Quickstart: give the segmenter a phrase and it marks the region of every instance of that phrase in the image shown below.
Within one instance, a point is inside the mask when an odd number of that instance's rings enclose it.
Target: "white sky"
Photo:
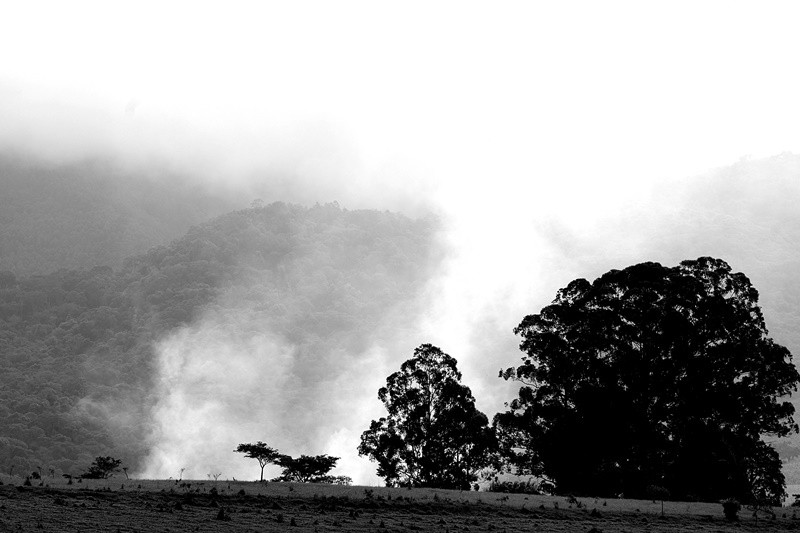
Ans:
[[[162,158],[183,169],[231,181],[246,179],[262,168],[284,168],[311,182],[334,184],[335,198],[348,207],[399,207],[392,199],[417,197],[452,216],[472,241],[485,237],[487,246],[499,246],[496,228],[474,215],[477,206],[496,215],[499,227],[524,225],[532,214],[553,213],[571,226],[589,226],[599,213],[620,209],[650,192],[652,183],[691,176],[745,157],[800,150],[800,76],[796,67],[800,48],[800,5],[793,2],[326,2],[25,2],[0,3],[0,144],[34,147],[38,153],[63,158],[110,152],[134,160]]]
[[[747,156],[760,157],[800,149],[799,3],[793,2],[533,2],[377,2],[286,1],[282,2],[10,2],[0,2],[0,144],[29,149],[60,160],[107,152],[132,162],[162,159],[183,170],[233,181],[245,181],[264,168],[290,169],[301,180],[330,184],[344,207],[400,208],[414,197],[445,215],[455,256],[439,287],[438,303],[426,329],[469,370],[469,316],[501,304],[502,331],[509,331],[531,308],[531,294],[548,301],[559,286],[529,287],[546,253],[531,228],[548,216],[579,232],[652,194],[654,183],[688,178]]]
[[[483,187],[461,187],[471,179],[537,183],[537,190],[578,183],[596,192],[618,183],[695,173],[748,155],[769,155],[800,146],[797,58],[800,41],[795,25],[800,9],[790,2],[415,2],[32,2],[6,2],[0,12],[0,81],[18,90],[14,121],[3,128],[26,127],[64,134],[66,116],[83,115],[82,132],[70,131],[62,142],[140,151],[213,153],[221,165],[234,168],[262,163],[267,147],[303,122],[325,122],[353,148],[362,180],[398,165],[415,179],[443,182],[465,194],[484,194]],[[74,109],[53,113],[53,106],[68,104]]]

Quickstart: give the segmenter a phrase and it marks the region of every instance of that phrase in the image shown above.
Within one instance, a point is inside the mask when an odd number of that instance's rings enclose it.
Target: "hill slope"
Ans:
[[[340,376],[358,362],[343,360],[360,354],[380,331],[383,321],[409,315],[437,259],[434,220],[413,220],[386,212],[342,210],[336,204],[306,208],[278,203],[228,214],[191,229],[183,238],[127,260],[118,271],[105,266],[86,270],[60,270],[46,275],[16,276],[6,271],[0,277],[0,470],[9,471],[12,467],[28,472],[38,467],[77,474],[98,454],[121,456],[132,470],[142,466],[155,438],[154,422],[165,410],[165,384],[163,343],[195,327],[207,332],[203,320],[229,321],[222,329],[251,328],[258,336],[268,332],[273,342],[293,348],[284,363],[296,380],[292,389],[311,394],[320,383]],[[216,353],[217,363],[203,359],[203,364],[221,364],[227,373],[234,367],[230,354]],[[304,420],[287,412],[298,432],[310,428],[318,417]],[[201,351],[188,351],[180,364],[187,368],[204,357]],[[247,412],[255,398],[240,398],[245,402],[231,407],[235,412]],[[292,402],[298,409],[309,405],[301,393]],[[261,346],[246,357],[259,358]],[[230,338],[248,337],[245,331]],[[264,387],[260,382],[251,394]]]

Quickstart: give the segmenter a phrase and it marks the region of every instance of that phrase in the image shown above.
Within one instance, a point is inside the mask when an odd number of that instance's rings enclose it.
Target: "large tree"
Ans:
[[[391,374],[386,381],[386,386],[379,389],[378,395],[389,415],[371,423],[370,428],[362,434],[359,454],[367,456],[378,463],[378,474],[386,480],[387,486],[403,485],[448,488],[469,488],[471,482],[475,480],[477,471],[490,464],[496,441],[486,416],[475,408],[475,400],[469,388],[460,383],[461,374],[457,369],[456,360],[431,344],[423,344],[415,350],[413,357],[402,364],[400,371]]]
[[[798,430],[788,398],[800,378],[787,349],[770,340],[755,289],[745,274],[733,273],[725,261],[705,257],[668,268],[656,263],[646,263],[608,272],[592,283],[579,278],[560,290],[552,303],[537,314],[526,316],[514,332],[522,337],[520,348],[526,354],[520,366],[501,371],[502,377],[523,382],[518,395],[494,421],[504,454],[517,471],[548,476],[562,492],[604,495],[644,496],[648,485],[663,486],[676,498],[692,497],[712,500],[732,496],[742,500],[778,501],[786,489],[777,452],[763,440],[766,436],[781,437]]]

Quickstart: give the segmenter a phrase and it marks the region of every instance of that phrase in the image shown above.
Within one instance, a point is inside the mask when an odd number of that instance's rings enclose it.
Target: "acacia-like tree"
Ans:
[[[296,458],[286,455],[282,455],[277,458],[275,463],[283,468],[282,475],[274,480],[276,481],[290,481],[306,483],[325,482],[333,482],[335,478],[328,476],[328,472],[335,467],[339,459],[338,457],[334,457],[322,454],[315,456],[302,455]]]
[[[502,377],[523,382],[518,395],[494,420],[504,457],[521,472],[544,475],[552,478],[563,493],[644,497],[648,486],[662,486],[675,498],[695,497],[712,501],[731,496],[743,501],[779,501],[786,489],[777,452],[763,440],[764,435],[780,437],[798,431],[787,396],[796,390],[800,378],[787,349],[770,340],[754,287],[743,273],[733,273],[725,261],[705,257],[668,268],[654,262],[610,271],[593,282],[578,278],[557,293],[555,300],[538,314],[527,316],[514,331],[522,337],[520,348],[526,353],[520,366],[501,371]]]
[[[263,474],[264,468],[267,464],[274,463],[281,457],[281,454],[276,450],[270,447],[265,443],[259,440],[256,444],[246,443],[239,444],[234,451],[240,453],[244,453],[246,457],[258,460],[260,467],[260,481],[263,481]]]
[[[90,466],[88,470],[79,477],[87,479],[106,479],[112,476],[114,472],[118,471],[122,461],[109,456],[98,456]]]
[[[392,374],[386,379],[386,386],[379,389],[378,395],[388,411],[388,416],[371,422],[370,428],[362,434],[359,454],[367,456],[378,463],[378,474],[386,480],[387,487],[399,485],[466,489],[475,480],[477,471],[491,464],[496,444],[496,439],[485,415],[476,409],[475,400],[469,388],[460,383],[461,374],[457,369],[456,360],[431,344],[423,344],[415,350],[414,357],[404,362],[399,371]]]

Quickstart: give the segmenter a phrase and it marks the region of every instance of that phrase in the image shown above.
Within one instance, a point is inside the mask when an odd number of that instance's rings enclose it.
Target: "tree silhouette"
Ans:
[[[80,476],[83,478],[90,479],[108,479],[114,472],[118,471],[122,461],[109,456],[104,457],[98,456],[90,466],[88,470]]]
[[[778,501],[785,491],[778,453],[761,439],[763,435],[784,436],[799,429],[793,418],[794,408],[785,398],[797,389],[799,377],[788,350],[769,339],[756,292],[746,275],[736,273],[722,260],[705,257],[668,268],[656,263],[646,263],[608,272],[592,283],[580,278],[559,291],[552,304],[525,318],[514,331],[522,337],[520,348],[526,353],[520,366],[501,371],[502,377],[523,382],[518,396],[494,419],[504,456],[521,472],[544,474],[555,480],[560,492],[645,497],[647,486],[661,486],[676,498],[696,497],[713,501],[732,496],[742,501],[764,500]]]
[[[326,475],[334,467],[340,458],[326,455],[320,455],[314,456],[302,455],[298,458],[293,458],[287,455],[282,455],[276,459],[275,463],[284,469],[280,477],[276,478],[276,481],[315,482],[327,482],[333,479]]]
[[[378,395],[388,411],[388,416],[371,422],[370,428],[362,434],[359,454],[367,456],[378,463],[378,474],[385,479],[388,486],[399,485],[468,489],[478,470],[490,464],[496,441],[486,416],[475,408],[475,401],[469,388],[460,383],[461,375],[456,366],[456,360],[431,344],[423,344],[415,350],[414,357],[404,362],[400,370],[387,377],[386,387],[379,389]]]
[[[246,457],[258,460],[260,467],[260,481],[264,481],[263,476],[264,467],[270,463],[275,463],[278,458],[282,456],[280,453],[263,442],[259,441],[255,444],[249,443],[240,443],[234,451],[240,453],[244,453]]]

